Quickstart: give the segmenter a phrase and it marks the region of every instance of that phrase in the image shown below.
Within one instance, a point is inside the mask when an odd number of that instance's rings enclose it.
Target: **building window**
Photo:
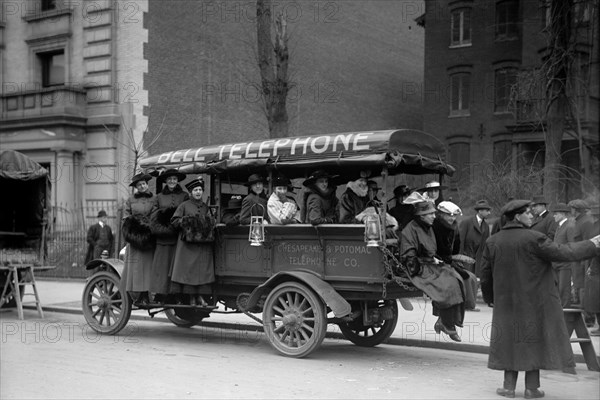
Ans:
[[[462,46],[471,44],[471,10],[467,8],[465,9],[459,9],[452,12],[451,17],[451,46]]]
[[[501,40],[515,38],[518,36],[518,2],[514,0],[508,0],[497,3],[496,8],[496,18],[495,35],[497,40]]]
[[[470,73],[457,73],[450,76],[451,91],[450,92],[450,116],[464,116],[469,115],[470,89]]]
[[[504,113],[509,111],[509,105],[511,96],[511,92],[517,80],[517,68],[502,68],[495,71],[495,95],[494,112],[499,113]]]
[[[56,0],[41,0],[41,10],[43,11],[47,11],[56,9]]]
[[[65,55],[63,50],[43,53],[37,53],[40,60],[42,76],[42,86],[47,87],[56,86],[65,84]]]
[[[459,142],[461,143],[455,143],[449,144],[449,161],[456,169],[456,173],[449,179],[453,186],[464,187],[468,185],[470,181],[470,147],[469,143]]]
[[[512,157],[512,142],[508,140],[504,140],[502,141],[498,141],[493,144],[493,162],[496,166],[500,167],[502,165],[506,165],[510,166],[510,164]]]

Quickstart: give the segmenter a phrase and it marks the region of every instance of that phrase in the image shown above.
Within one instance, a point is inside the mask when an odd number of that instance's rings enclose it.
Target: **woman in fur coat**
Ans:
[[[122,227],[124,238],[128,243],[128,248],[126,253],[125,266],[122,276],[121,287],[123,291],[127,291],[135,302],[143,305],[149,302],[148,292],[150,288],[150,271],[154,254],[155,241],[150,226],[150,216],[155,203],[155,198],[148,188],[148,182],[152,176],[143,173],[139,173],[133,177],[130,185],[137,190],[126,202]]]
[[[340,204],[340,223],[347,224],[357,224],[361,222],[355,217],[358,215],[366,208],[369,201],[367,179],[369,175],[366,171],[361,171],[361,172],[357,180],[347,182],[347,190],[342,194]]]
[[[211,284],[215,279],[212,241],[214,237],[214,230],[215,222],[206,203],[201,199],[204,192],[204,180],[200,177],[185,185],[192,197],[178,206],[171,220],[172,225],[179,230],[173,265],[171,291],[179,296],[179,301],[183,301],[186,296],[190,305],[198,305],[204,306],[208,305],[200,293],[211,294]]]
[[[322,170],[317,170],[307,179],[302,183],[307,189],[304,195],[303,221],[313,225],[337,223],[339,220],[339,202],[336,196],[336,186],[332,184],[333,180],[339,175],[331,175]]]
[[[156,238],[156,248],[151,269],[151,282],[150,289],[154,296],[154,300],[157,302],[165,301],[165,296],[170,290],[170,278],[177,240],[177,232],[171,224],[171,219],[180,204],[189,199],[188,192],[187,194],[178,183],[185,179],[186,175],[174,169],[168,169],[159,177],[165,180],[166,185],[158,195],[157,193],[155,206],[152,212],[152,230]]]

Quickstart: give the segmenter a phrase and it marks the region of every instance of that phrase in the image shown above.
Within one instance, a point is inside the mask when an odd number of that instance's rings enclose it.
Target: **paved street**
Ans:
[[[13,312],[2,312],[0,316],[1,334],[0,352],[2,356],[0,363],[2,374],[0,394],[1,399],[48,398],[332,398],[376,398],[497,399],[495,389],[501,382],[503,373],[486,369],[487,355],[436,349],[389,345],[372,348],[360,348],[344,340],[326,339],[321,348],[306,359],[293,359],[280,356],[274,352],[261,332],[248,332],[202,327],[183,329],[170,324],[151,321],[132,320],[119,336],[99,336],[87,326],[81,315],[47,312],[44,320],[31,315],[24,321],[17,320]],[[600,388],[599,375],[578,364],[577,375],[568,375],[553,371],[542,371],[542,389],[547,390],[547,399],[597,399]],[[519,382],[518,396],[522,396],[523,382]]]

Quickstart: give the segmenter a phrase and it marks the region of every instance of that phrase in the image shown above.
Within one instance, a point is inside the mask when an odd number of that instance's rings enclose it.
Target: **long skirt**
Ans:
[[[121,284],[121,288],[124,288],[128,292],[144,292],[150,290],[150,272],[154,254],[154,249],[142,250],[135,248],[128,244],[126,253],[125,264]]]
[[[437,305],[439,309],[447,308],[464,302],[464,287],[462,278],[453,268],[446,264],[426,264],[422,264],[423,269],[421,273],[411,278],[413,284],[420,289],[432,299]]]
[[[215,281],[213,253],[213,247],[212,243],[191,243],[178,240],[173,263],[171,292],[174,293],[201,293],[203,286],[211,283]]]
[[[151,278],[150,291],[154,293],[163,294],[169,293],[170,283],[171,279],[170,274],[176,250],[176,244],[163,244],[157,243],[151,268]]]

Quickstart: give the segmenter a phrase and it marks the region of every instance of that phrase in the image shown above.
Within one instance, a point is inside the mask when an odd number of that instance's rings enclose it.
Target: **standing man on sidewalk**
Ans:
[[[575,366],[573,353],[569,339],[552,267],[552,261],[572,261],[595,257],[600,246],[600,235],[588,240],[560,245],[553,242],[544,234],[530,229],[533,217],[529,200],[512,200],[501,209],[507,221],[500,231],[487,240],[482,260],[481,285],[484,301],[494,304],[492,320],[493,331],[490,342],[488,369],[504,370],[504,385],[496,391],[498,395],[514,399],[518,371],[525,371],[525,398],[544,398],[544,392],[540,390],[540,369],[572,370]]]
[[[588,214],[589,206],[587,202],[581,199],[570,200],[568,205],[574,218],[575,226],[575,241],[578,241],[591,238],[593,235],[593,218]],[[584,308],[584,287],[585,273],[589,263],[588,260],[572,263],[573,297],[572,306]],[[591,316],[584,313],[586,324],[590,324]]]
[[[480,276],[481,258],[485,242],[490,234],[489,224],[485,221],[489,216],[491,212],[491,208],[486,200],[479,200],[475,205],[476,215],[463,220],[459,225],[460,245],[461,243],[460,253],[475,259],[475,263],[472,267],[471,271],[478,277]]]
[[[554,237],[555,244],[565,244],[575,242],[575,228],[573,220],[568,218],[570,215],[570,209],[565,203],[559,203],[552,206],[553,217],[557,225],[557,228]],[[567,261],[553,262],[553,266],[555,271],[561,304],[563,308],[569,308],[571,305],[571,267],[572,263]]]
[[[99,258],[104,250],[108,251],[109,256],[112,254],[114,237],[111,228],[107,224],[107,214],[104,209],[97,214],[98,222],[90,227],[87,234],[88,249],[86,255],[84,265],[90,261]]]
[[[547,209],[547,202],[543,196],[535,196],[532,202],[532,210],[534,218],[531,229],[538,231],[545,234],[547,236],[553,241],[555,235],[556,229],[556,223],[549,211]]]

